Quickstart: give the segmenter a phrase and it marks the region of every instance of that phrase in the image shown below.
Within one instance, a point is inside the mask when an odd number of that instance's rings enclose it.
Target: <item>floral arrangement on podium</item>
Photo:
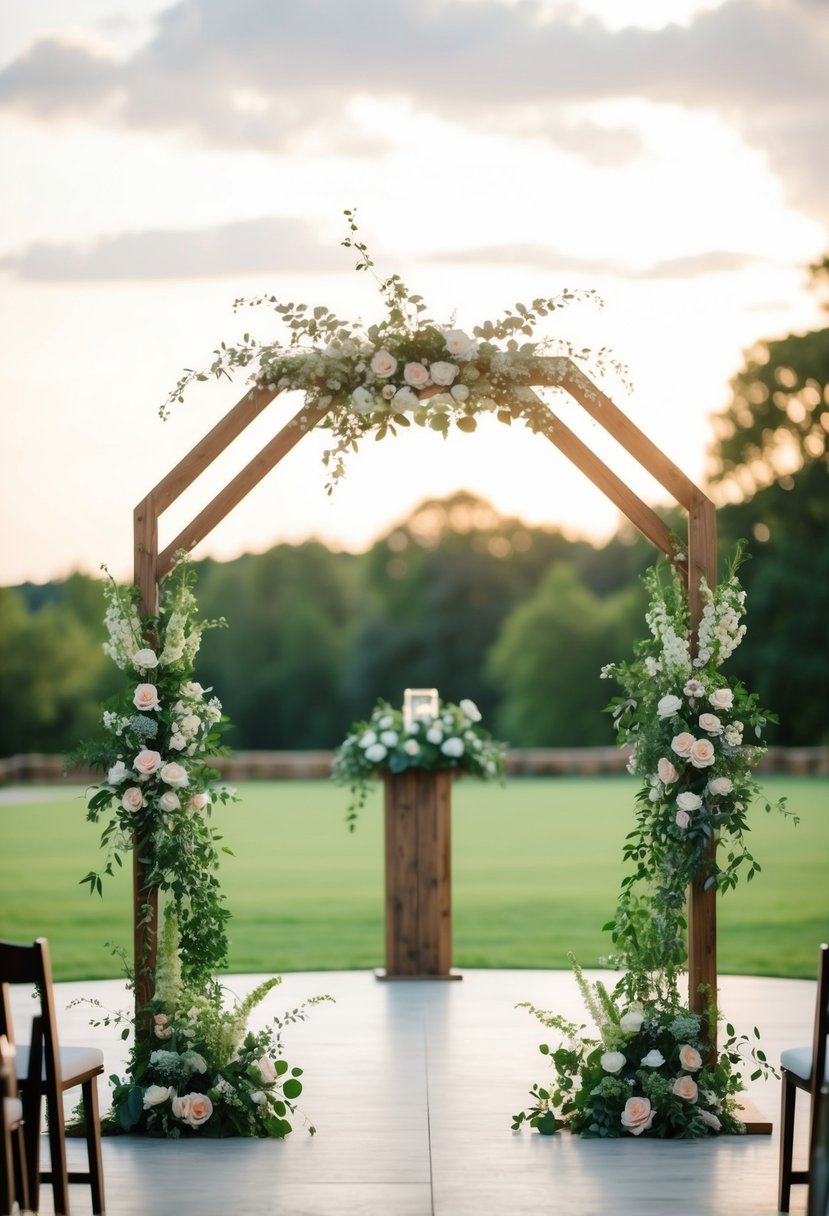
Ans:
[[[433,690],[406,713],[383,700],[379,700],[369,719],[354,722],[333,760],[332,777],[337,783],[350,786],[352,801],[347,813],[349,828],[353,830],[358,812],[365,804],[371,779],[382,773],[398,774],[414,768],[430,771],[453,770],[470,774],[484,780],[502,780],[505,772],[505,744],[496,741],[481,725],[482,715],[473,701],[464,698],[458,704],[441,702]]]
[[[750,882],[761,869],[748,848],[749,809],[762,793],[752,771],[765,750],[765,724],[776,721],[738,681],[731,681],[719,670],[744,637],[745,596],[737,577],[740,552],[716,591],[702,584],[704,608],[693,653],[687,594],[674,565],[658,564],[643,576],[651,601],[646,615],[651,637],[636,643],[634,662],[607,665],[601,676],[615,679],[624,691],[609,704],[620,745],[630,746],[629,771],[641,778],[634,829],[626,837],[623,853],[629,871],[623,878],[614,919],[603,927],[612,934],[614,952],[605,962],[623,973],[612,995],[600,982],[591,988],[573,959],[577,982],[594,1025],[593,1034],[555,1014],[525,1005],[542,1023],[565,1036],[559,1047],[540,1046],[555,1070],[556,1083],[531,1087],[532,1107],[513,1117],[514,1129],[525,1123],[548,1135],[562,1125],[587,1136],[700,1137],[714,1132],[742,1132],[734,1096],[744,1088],[739,1068],[750,1061],[754,1078],[774,1072],[755,1042],[726,1025],[727,1040],[717,1053],[712,1050],[718,1019],[714,992],[705,994],[710,1005],[703,1013],[692,1012],[678,995],[687,957],[685,908],[688,884],[701,879],[705,889],[733,890],[741,876]],[[775,807],[787,815],[784,798]]]
[[[133,1037],[127,1079],[114,1077],[113,1110],[106,1123],[111,1130],[142,1132],[153,1136],[286,1136],[291,1130],[302,1069],[290,1068],[282,1055],[281,1031],[286,1024],[303,1019],[307,1007],[330,997],[313,997],[257,1033],[246,1030],[249,1013],[281,980],[274,976],[227,1010],[216,975],[227,963],[226,909],[217,874],[220,852],[228,852],[210,821],[213,804],[236,801],[234,792],[220,784],[210,759],[224,753],[220,735],[226,723],[219,700],[194,680],[193,664],[205,629],[225,623],[199,619],[192,569],[184,561],[162,587],[158,616],[144,619],[139,616],[139,591],[107,581],[106,652],[126,675],[125,687],[103,710],[104,740],[82,744],[70,760],[103,770],[107,776],[89,792],[87,819],[104,824],[100,840],[107,856],[102,868],[83,877],[91,893],[103,894],[103,880],[136,848],[146,867],[142,914],[149,920],[154,896],[164,902],[164,922],[149,1002],[131,1014],[107,1011],[97,1024],[123,1024],[123,1038]],[[125,965],[130,987],[136,981]]]

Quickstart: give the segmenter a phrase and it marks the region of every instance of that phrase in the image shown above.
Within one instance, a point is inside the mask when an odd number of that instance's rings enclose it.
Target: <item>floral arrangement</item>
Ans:
[[[357,450],[360,439],[371,433],[379,440],[413,424],[447,435],[453,427],[466,434],[477,429],[476,415],[494,413],[503,424],[521,418],[535,431],[549,427],[549,417],[531,384],[556,381],[548,363],[551,355],[574,358],[601,375],[611,368],[625,381],[625,371],[605,347],[595,352],[561,341],[554,343],[534,337],[537,325],[544,318],[580,298],[602,302],[593,291],[563,291],[558,297],[534,299],[530,305],[518,304],[501,317],[474,327],[472,333],[430,320],[422,297],[410,292],[397,274],[378,282],[387,315],[381,322],[368,326],[346,323],[325,307],[279,302],[273,295],[235,301],[234,308],[265,305],[274,309],[291,334],[288,344],[259,342],[247,332],[238,344],[221,343],[208,370],[186,370],[159,411],[163,419],[192,382],[231,376],[237,369],[249,369],[252,384],[270,391],[303,390],[307,408],[326,413],[322,425],[332,430],[335,443],[322,457],[329,472],[328,491],[344,474],[346,453]],[[349,234],[341,244],[358,252],[357,271],[373,271],[374,264],[364,242],[357,240],[356,212],[345,210]]]
[[[291,1132],[297,1099],[302,1091],[302,1069],[289,1066],[282,1053],[282,1030],[288,1023],[304,1020],[307,1007],[333,998],[326,996],[313,997],[256,1033],[247,1029],[248,1016],[282,978],[273,976],[254,989],[247,998],[226,1010],[220,987],[214,983],[201,990],[190,987],[183,982],[176,918],[168,906],[156,977],[156,988],[151,1004],[153,1040],[135,1040],[127,1080],[114,1079],[113,1106],[108,1121],[113,1129],[169,1138],[198,1135],[213,1138],[231,1136],[283,1138]],[[117,1014],[106,1020],[125,1021],[125,1015]]]
[[[204,630],[225,622],[198,620],[193,571],[184,564],[163,584],[159,617],[142,620],[138,614],[138,588],[122,588],[110,578],[105,585],[107,598],[105,651],[127,677],[123,692],[103,709],[104,741],[82,745],[72,759],[104,770],[106,777],[89,796],[87,819],[105,822],[100,844],[108,851],[102,871],[90,871],[82,880],[101,895],[103,875],[110,875],[137,839],[152,861],[147,884],[174,899],[180,931],[187,945],[184,962],[186,980],[197,984],[207,981],[226,961],[225,923],[228,917],[218,883],[219,838],[209,822],[213,801],[225,803],[235,798],[230,790],[215,783],[219,774],[207,761],[223,752],[220,735],[226,723],[219,700],[193,679],[193,665]]]
[[[698,877],[724,892],[734,888],[742,874],[748,882],[761,870],[747,846],[749,808],[761,792],[752,770],[765,751],[764,728],[776,720],[739,681],[731,681],[719,670],[744,637],[745,594],[737,577],[740,553],[716,591],[702,583],[704,607],[693,657],[686,591],[674,567],[655,566],[643,576],[651,601],[646,617],[651,636],[635,645],[635,661],[605,666],[601,676],[615,679],[625,691],[609,704],[620,745],[631,746],[629,770],[643,779],[637,798],[636,826],[625,841],[624,858],[632,868],[623,881],[615,921],[610,925],[617,954],[613,962],[640,975],[648,969],[676,993],[676,975],[686,960],[684,911],[687,886]],[[785,798],[776,807],[785,814]]]
[[[352,801],[347,814],[348,827],[353,831],[358,811],[365,805],[370,779],[380,772],[401,773],[411,768],[461,770],[485,780],[503,779],[505,768],[505,745],[496,741],[480,724],[482,715],[473,701],[464,698],[459,704],[438,702],[437,715],[425,706],[418,707],[410,724],[404,723],[403,713],[380,699],[368,720],[353,723],[347,736],[335,755],[331,777],[340,784],[350,785]]]
[[[576,1026],[557,1015],[522,1004],[546,1026],[565,1034],[566,1042],[554,1049],[543,1043],[539,1050],[548,1057],[555,1072],[555,1084],[531,1087],[532,1107],[513,1116],[513,1129],[519,1129],[525,1122],[543,1134],[554,1134],[561,1126],[587,1137],[651,1136],[661,1138],[698,1138],[720,1132],[740,1134],[746,1130],[738,1116],[735,1095],[744,1089],[738,1066],[744,1061],[746,1049],[756,1066],[754,1077],[772,1072],[762,1051],[728,1025],[728,1038],[716,1056],[712,1056],[708,1030],[713,1011],[701,1015],[679,1006],[633,1003],[621,1009],[601,981],[591,987],[573,959],[576,981],[598,1032],[598,1038],[583,1038],[586,1025]]]

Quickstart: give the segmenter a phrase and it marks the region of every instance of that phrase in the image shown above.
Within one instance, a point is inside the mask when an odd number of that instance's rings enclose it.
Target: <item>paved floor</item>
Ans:
[[[330,992],[338,1003],[313,1009],[309,1022],[289,1028],[286,1039],[288,1059],[306,1069],[302,1109],[319,1130],[313,1138],[299,1128],[285,1141],[157,1142],[128,1137],[104,1140],[107,1210],[110,1216],[353,1216],[534,1216],[549,1212],[589,1216],[769,1216],[776,1211],[779,1082],[753,1084],[748,1093],[762,1113],[774,1119],[774,1135],[713,1138],[704,1142],[628,1140],[601,1142],[510,1131],[510,1115],[523,1107],[530,1082],[544,1078],[546,1065],[537,1048],[546,1032],[515,1003],[524,999],[582,1021],[581,1001],[569,972],[468,971],[461,982],[381,983],[365,972],[289,974],[255,1014],[260,1022],[313,994]],[[760,1027],[768,1056],[775,1061],[783,1047],[810,1041],[815,983],[725,976],[721,981],[721,1007],[738,1028]],[[116,1033],[90,1029],[85,1006],[65,1007],[74,997],[94,997],[111,1008],[128,1005],[123,986],[115,981],[57,986],[62,1042],[99,1042],[106,1052],[106,1073],[120,1071],[123,1049]],[[90,1212],[88,1189],[72,1187],[73,1214]],[[800,1095],[798,1150],[803,1153],[808,1100]],[[261,977],[235,976],[228,983],[243,996]],[[805,1213],[805,1187],[793,1189],[792,1213]],[[49,1189],[44,1187],[41,1212],[51,1213]],[[20,1011],[27,997],[17,994]]]

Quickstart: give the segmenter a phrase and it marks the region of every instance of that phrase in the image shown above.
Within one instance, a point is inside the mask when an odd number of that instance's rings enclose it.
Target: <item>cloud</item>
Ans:
[[[573,256],[553,247],[530,243],[504,244],[433,253],[429,260],[440,263],[527,266],[535,270],[551,271],[557,275],[572,273],[587,276],[611,276],[626,279],[691,279],[713,274],[737,273],[762,261],[753,255],[739,252],[714,250],[654,263],[645,267],[637,268],[618,260],[601,259]]]
[[[599,163],[636,154],[635,138],[617,139],[558,120],[567,106],[623,99],[642,99],[720,115],[740,130],[749,144],[763,150],[795,201],[825,215],[829,192],[824,145],[829,122],[829,92],[824,86],[829,40],[824,6],[814,0],[727,0],[682,26],[610,30],[592,18],[577,20],[571,8],[547,14],[537,0],[507,4],[494,0],[340,0],[307,0],[290,6],[266,0],[180,0],[158,14],[155,36],[131,57],[117,63],[87,49],[50,39],[39,42],[0,74],[0,104],[44,117],[107,109],[128,127],[178,132],[214,145],[279,150],[306,143],[318,150],[350,152],[359,135],[349,117],[349,105],[361,97],[398,100],[475,128],[527,130],[528,113],[549,116],[528,123],[550,142]]]
[[[79,280],[156,279],[217,276],[228,274],[272,272],[321,272],[342,270],[341,251],[320,246],[304,222],[277,218],[260,218],[197,231],[155,230],[117,235],[86,245],[36,243],[0,260],[0,268],[27,280]]]

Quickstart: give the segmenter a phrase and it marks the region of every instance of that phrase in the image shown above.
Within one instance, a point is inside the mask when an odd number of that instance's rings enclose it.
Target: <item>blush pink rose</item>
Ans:
[[[707,713],[702,713],[698,719],[700,728],[710,734],[718,734],[722,733],[723,727],[721,721],[715,714]]]
[[[205,792],[198,792],[191,795],[190,802],[190,806],[195,810],[201,810],[211,803],[211,797],[209,793]]]
[[[675,823],[679,828],[684,830],[688,828],[690,824],[690,817],[688,812],[680,809],[676,812],[675,819]]]
[[[121,802],[123,808],[129,811],[135,811],[139,810],[145,805],[143,793],[140,788],[136,786],[132,786],[125,790],[122,796]]]
[[[621,1116],[621,1125],[633,1135],[639,1135],[650,1128],[653,1122],[655,1113],[648,1098],[641,1097],[632,1097],[627,1100]]]
[[[663,757],[659,759],[657,767],[658,776],[665,785],[669,785],[675,783],[678,779],[679,775],[677,770],[673,764],[669,759]]]
[[[157,772],[161,766],[162,762],[162,758],[159,752],[147,749],[142,749],[133,761],[133,767],[141,776],[146,777],[151,776]]]
[[[157,710],[159,706],[158,694],[156,686],[150,683],[142,683],[137,686],[134,694],[133,703],[139,711],[146,712]]]
[[[680,1047],[679,1056],[679,1060],[682,1068],[689,1072],[697,1071],[702,1065],[702,1058],[698,1050],[689,1044],[685,1044]]]
[[[164,782],[174,788],[183,788],[187,786],[189,781],[189,777],[186,769],[181,765],[174,761],[170,761],[161,768],[159,775]]]
[[[696,741],[693,735],[687,732],[681,732],[672,739],[671,748],[676,754],[684,758],[689,758],[693,746]]]
[[[376,377],[380,379],[385,379],[393,375],[397,367],[397,359],[391,353],[384,349],[380,349],[373,356],[370,363],[371,370]]]
[[[723,796],[729,794],[733,791],[733,783],[731,779],[727,777],[718,777],[711,780],[708,787],[710,793],[715,796]]]
[[[709,703],[716,709],[730,709],[733,705],[733,691],[728,688],[721,688],[712,692],[709,697]]]
[[[697,768],[704,768],[714,764],[716,757],[713,743],[707,739],[700,739],[694,741],[689,753],[689,759],[692,765]]]
[[[672,1087],[672,1092],[684,1100],[690,1102],[696,1102],[698,1094],[698,1088],[696,1083],[690,1076],[684,1075],[677,1078]]]
[[[429,370],[422,363],[416,362],[410,362],[405,365],[403,375],[405,382],[413,388],[422,388],[429,384],[430,380]]]

